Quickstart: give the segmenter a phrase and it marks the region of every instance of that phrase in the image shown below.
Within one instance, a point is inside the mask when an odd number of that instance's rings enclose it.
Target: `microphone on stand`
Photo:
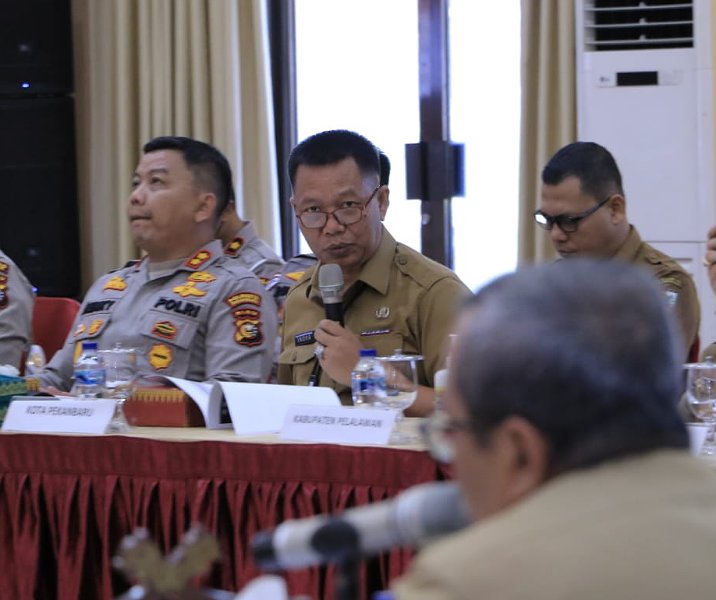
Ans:
[[[265,569],[295,569],[374,554],[397,546],[415,547],[437,536],[457,531],[470,524],[472,518],[456,482],[432,482],[414,486],[389,500],[350,509],[339,515],[319,515],[302,519],[286,521],[273,530],[257,532],[252,541],[252,550],[256,564]]]
[[[344,320],[342,298],[344,283],[343,274],[339,265],[331,263],[322,265],[319,269],[319,287],[325,310],[326,318],[339,323],[344,327]]]

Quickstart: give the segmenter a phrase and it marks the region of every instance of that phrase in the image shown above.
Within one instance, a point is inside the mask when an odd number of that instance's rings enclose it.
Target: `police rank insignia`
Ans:
[[[3,309],[7,307],[9,303],[9,298],[7,290],[7,286],[4,284],[0,284],[0,309]]]
[[[107,281],[104,286],[103,291],[111,290],[118,291],[124,291],[127,287],[127,285],[123,278],[119,276],[114,276]]]
[[[228,244],[225,249],[225,254],[229,256],[235,257],[243,245],[243,240],[241,237],[237,237]]]
[[[212,255],[210,251],[203,249],[205,250],[199,250],[195,255],[188,259],[185,263],[186,266],[193,269],[198,269],[211,259]]]
[[[159,343],[161,344],[156,344],[151,347],[148,353],[148,360],[151,366],[156,370],[163,370],[170,366],[173,361],[173,351],[168,345]]]
[[[188,282],[195,282],[210,283],[215,281],[216,277],[210,273],[206,271],[197,271],[197,272],[190,274],[187,279]]]
[[[171,290],[183,297],[194,296],[198,297],[203,296],[207,294],[207,292],[201,289],[196,287],[196,282],[192,281],[188,281],[184,284],[175,287]]]
[[[0,262],[0,274],[7,274],[9,271],[9,264],[5,262],[1,261]]]

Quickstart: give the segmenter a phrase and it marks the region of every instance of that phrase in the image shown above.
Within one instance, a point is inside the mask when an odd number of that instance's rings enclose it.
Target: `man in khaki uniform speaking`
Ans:
[[[35,296],[32,286],[14,262],[0,250],[0,365],[11,365],[19,369],[22,357],[31,340],[32,334],[32,314]]]
[[[588,600],[674,599],[709,600],[714,597],[713,552],[716,547],[716,477],[712,466],[689,454],[688,432],[675,407],[681,391],[681,343],[672,314],[663,302],[663,293],[648,273],[618,261],[576,259],[526,269],[504,277],[484,288],[460,315],[444,403],[445,409],[427,422],[432,452],[451,462],[476,522],[423,550],[394,589],[399,600],[447,599]]]
[[[224,254],[221,242],[214,238],[222,212],[232,194],[231,171],[226,158],[214,147],[196,140],[180,137],[158,137],[147,143],[132,180],[133,189],[127,203],[127,213],[134,242],[147,254],[142,260],[100,277],[87,293],[64,347],[56,354],[40,377],[41,385],[69,390],[74,358],[83,340],[96,340],[102,350],[118,343],[139,349],[139,372],[145,375],[160,374],[200,381],[208,379],[265,382],[270,374],[276,327],[275,309],[258,278]]]
[[[446,337],[451,330],[455,308],[471,292],[451,270],[425,257],[394,239],[382,224],[389,206],[389,189],[381,177],[381,163],[388,161],[369,140],[351,131],[335,130],[314,134],[295,147],[289,158],[289,175],[293,189],[291,202],[304,237],[321,264],[292,287],[286,300],[283,330],[283,350],[279,360],[278,383],[307,385],[312,376],[322,385],[334,388],[344,404],[351,404],[351,372],[358,360],[360,348],[375,348],[379,356],[393,354],[395,349],[425,356],[419,365],[419,392],[410,414],[428,414],[434,407],[433,374],[445,366]],[[328,263],[338,264],[343,274],[343,305],[345,326],[326,318],[318,283],[319,266]]]
[[[690,275],[674,260],[641,240],[636,228],[629,224],[626,213],[626,203],[621,174],[613,157],[607,149],[593,142],[577,142],[567,145],[556,152],[543,169],[540,207],[534,214],[535,222],[546,230],[557,252],[562,258],[591,257],[621,260],[648,269],[661,284],[667,301],[677,315],[684,341],[684,352],[682,357],[685,361],[690,353],[697,354],[700,307],[695,286]]]

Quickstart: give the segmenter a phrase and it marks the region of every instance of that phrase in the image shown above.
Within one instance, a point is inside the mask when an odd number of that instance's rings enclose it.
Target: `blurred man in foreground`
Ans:
[[[512,600],[625,600],[634,598],[707,600],[713,597],[713,550],[716,546],[716,472],[688,454],[688,434],[675,408],[681,390],[679,337],[660,290],[642,271],[615,261],[600,262],[577,259],[525,270],[499,279],[480,291],[460,317],[444,413],[433,418],[428,429],[434,453],[451,459],[476,523],[423,551],[408,574],[394,585],[399,599],[446,598],[508,598]]]
[[[23,354],[28,347],[32,336],[32,314],[35,296],[32,286],[17,266],[7,255],[0,251],[0,365],[11,365],[19,369]]]
[[[99,278],[87,293],[73,328],[64,346],[53,358],[40,378],[41,385],[69,390],[73,369],[73,361],[84,340],[98,341],[100,349],[110,349],[116,342],[139,350],[139,372],[144,375],[160,374],[200,381],[208,379],[265,382],[270,374],[277,318],[272,300],[267,307],[264,289],[257,277],[224,255],[222,244],[215,237],[220,217],[232,195],[231,172],[225,157],[211,145],[184,137],[158,137],[147,143],[132,180],[133,189],[127,204],[127,213],[134,242],[147,253],[144,259]]]
[[[648,269],[661,285],[667,302],[673,309],[678,318],[684,343],[682,361],[686,360],[692,348],[697,350],[700,310],[696,289],[691,276],[673,259],[642,241],[636,229],[629,223],[626,213],[626,201],[621,174],[613,157],[606,148],[592,142],[576,142],[559,149],[543,168],[540,208],[534,214],[536,223],[546,230],[557,252],[562,258],[589,257],[616,259]]]
[[[395,349],[425,357],[419,365],[419,392],[411,410],[414,415],[428,414],[434,408],[433,374],[444,366],[445,341],[452,326],[455,307],[471,292],[452,271],[395,240],[382,224],[389,206],[389,189],[380,170],[388,161],[369,140],[351,131],[335,130],[314,134],[294,148],[289,158],[289,174],[293,190],[291,202],[304,237],[321,263],[289,292],[285,305],[283,349],[279,362],[279,383],[305,385],[313,378],[321,385],[334,388],[344,404],[351,404],[351,372],[358,360],[360,348],[375,348],[379,356],[393,354]],[[343,275],[342,303],[345,315],[345,328],[335,321],[326,319],[318,283],[319,266],[328,263],[339,264]]]

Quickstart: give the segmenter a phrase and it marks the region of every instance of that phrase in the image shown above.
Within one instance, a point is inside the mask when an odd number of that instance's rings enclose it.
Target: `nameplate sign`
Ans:
[[[22,397],[11,401],[2,425],[2,431],[10,431],[44,433],[77,433],[100,434],[104,433],[112,418],[115,410],[115,401],[111,399],[77,400],[35,399],[28,397]]]
[[[288,408],[280,435],[283,439],[312,442],[387,445],[398,411],[385,409],[345,407],[346,406],[328,407],[293,405]]]

